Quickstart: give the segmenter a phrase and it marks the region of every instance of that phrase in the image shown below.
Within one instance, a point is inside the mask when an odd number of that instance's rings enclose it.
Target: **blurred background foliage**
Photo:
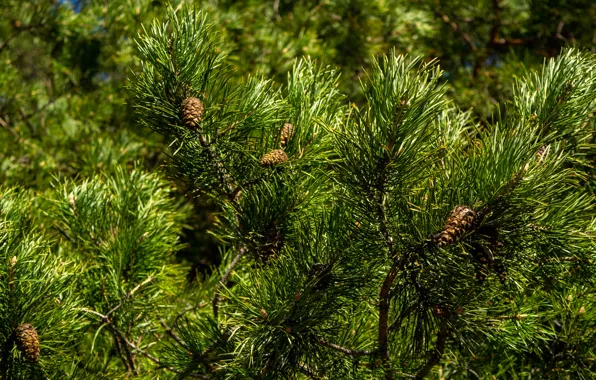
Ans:
[[[596,3],[589,0],[323,0],[207,0],[166,2],[161,0],[30,0],[26,1],[2,0],[0,5],[0,183],[8,187],[18,185],[28,187],[38,195],[46,194],[56,180],[89,178],[97,173],[114,174],[123,167],[130,172],[136,167],[157,168],[167,159],[159,136],[142,129],[133,112],[134,101],[126,88],[130,70],[139,66],[135,41],[143,25],[164,14],[168,6],[178,8],[190,4],[207,12],[223,34],[223,44],[237,73],[236,78],[258,73],[281,82],[285,80],[296,58],[305,56],[339,67],[342,73],[341,88],[348,96],[347,101],[359,104],[364,100],[358,82],[366,73],[376,56],[395,48],[398,53],[418,55],[429,61],[437,57],[444,72],[441,80],[448,83],[448,96],[459,108],[472,110],[473,117],[480,123],[490,122],[501,113],[499,105],[512,99],[511,79],[543,63],[545,58],[556,56],[563,47],[574,46],[596,51]],[[185,248],[179,252],[179,258],[192,264],[188,277],[193,278],[197,268],[204,270],[219,262],[218,242],[205,231],[213,222],[214,207],[206,200],[188,195],[183,183],[172,183],[173,194],[196,208],[185,227]],[[593,156],[588,156],[587,172],[594,176]],[[47,220],[41,215],[41,223],[57,226],[57,221]]]

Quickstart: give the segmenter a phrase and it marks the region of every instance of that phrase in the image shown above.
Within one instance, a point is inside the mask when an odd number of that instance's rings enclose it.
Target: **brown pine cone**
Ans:
[[[288,156],[287,155],[283,150],[279,149],[275,150],[273,150],[269,152],[264,155],[263,156],[260,161],[261,165],[266,166],[272,166],[280,164],[288,160]]]
[[[194,129],[198,128],[199,124],[203,119],[204,111],[204,107],[202,102],[197,98],[193,97],[185,98],[182,103],[181,110],[181,117],[184,123],[184,125],[190,129]]]
[[[473,227],[476,219],[477,213],[467,206],[456,206],[447,219],[443,230],[435,240],[435,242],[439,247],[455,243],[462,236]]]
[[[292,124],[288,123],[285,123],[281,131],[280,142],[282,148],[285,148],[292,137],[294,132],[294,128]]]
[[[35,363],[37,363],[39,360],[40,351],[39,340],[36,330],[33,326],[27,323],[25,323],[18,326],[15,332],[16,343],[18,348],[28,361]]]

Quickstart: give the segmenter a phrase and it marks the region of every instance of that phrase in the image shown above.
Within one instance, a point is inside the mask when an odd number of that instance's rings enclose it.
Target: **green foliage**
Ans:
[[[518,81],[515,102],[494,124],[480,127],[470,122],[469,115],[449,108],[444,86],[439,85],[441,73],[435,65],[391,54],[375,63],[361,89],[367,102],[361,107],[351,106],[343,121],[336,110],[322,119],[314,108],[292,101],[296,82],[303,80],[303,62],[294,67],[287,90],[268,92],[268,103],[252,100],[256,93],[244,91],[246,84],[226,82],[219,88],[231,105],[249,103],[259,112],[240,107],[235,112],[237,122],[222,133],[214,125],[224,107],[204,96],[205,116],[197,129],[188,130],[176,112],[183,102],[168,87],[158,92],[174,107],[143,108],[147,120],[157,121],[161,115],[168,115],[175,164],[171,174],[180,178],[201,178],[202,189],[224,207],[218,232],[238,253],[229,263],[214,294],[213,311],[221,336],[211,333],[194,367],[184,364],[184,370],[227,377],[274,378],[301,373],[311,377],[357,378],[370,375],[391,378],[404,372],[425,378],[442,359],[454,355],[477,373],[468,360],[480,355],[503,361],[514,355],[533,358],[511,369],[518,374],[535,365],[548,373],[558,368],[557,360],[544,357],[575,346],[552,348],[560,336],[546,326],[558,324],[561,291],[543,280],[567,275],[566,287],[580,287],[591,274],[569,275],[569,267],[559,262],[569,259],[591,265],[594,244],[590,224],[594,217],[594,197],[577,189],[583,174],[570,165],[577,146],[591,134],[587,122],[593,109],[594,57],[586,53],[569,51],[545,66],[542,74]],[[303,111],[316,111],[293,122],[297,137],[321,127],[308,145],[318,156],[296,155],[288,145],[289,160],[273,167],[258,167],[258,156],[276,147],[282,125],[298,104]],[[193,11],[172,16],[179,28],[160,38],[144,36],[140,51],[159,51],[197,18]],[[145,83],[168,56],[147,55],[145,69],[133,83]],[[591,353],[583,352],[564,364],[569,371],[590,371]],[[207,63],[219,57],[217,50],[202,47],[184,50]],[[209,345],[234,347],[207,366]],[[464,224],[454,212],[458,205],[467,205],[472,220]],[[349,348],[334,343],[346,331],[358,331],[358,338],[342,338]],[[207,337],[186,325],[183,329],[192,341]],[[135,86],[137,97],[144,98],[147,86]],[[509,321],[519,321],[515,331],[505,324]],[[540,315],[541,321],[521,316],[528,314]],[[321,156],[328,164],[312,166]],[[213,34],[200,21],[201,32]],[[163,33],[165,28],[153,27],[152,33]],[[190,63],[197,58],[175,56]],[[277,119],[267,119],[264,115],[283,115]],[[592,333],[587,333],[574,339],[588,339]],[[163,125],[151,127],[163,134]],[[310,70],[311,78],[321,75]]]
[[[5,378],[18,379],[41,378],[52,378],[64,376],[64,368],[73,358],[67,355],[84,325],[82,318],[75,310],[79,303],[74,290],[70,285],[80,267],[66,257],[61,257],[50,251],[50,244],[39,232],[36,220],[32,218],[30,209],[35,203],[31,193],[15,190],[2,189],[0,200],[0,248],[2,265],[0,272],[0,338],[2,342],[2,356],[0,360],[0,374]],[[29,323],[36,329],[40,342],[40,364],[30,363],[16,347],[15,329],[23,323]]]
[[[164,2],[152,0],[7,2],[0,4],[0,181],[0,263],[0,378],[52,378],[361,379],[378,378],[591,378],[595,375],[596,302],[593,289],[596,222],[594,191],[594,128],[596,60],[592,52],[567,47],[593,48],[594,7],[585,0],[561,2],[425,0],[225,1]],[[34,326],[40,338],[40,362],[29,361],[17,342],[18,327],[26,322]],[[194,126],[185,125],[184,99],[197,98],[204,110]],[[165,159],[165,174],[155,170]]]

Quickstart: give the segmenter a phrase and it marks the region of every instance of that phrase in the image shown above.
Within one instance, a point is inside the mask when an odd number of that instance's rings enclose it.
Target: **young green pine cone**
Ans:
[[[39,361],[40,349],[38,336],[35,328],[31,324],[25,323],[18,326],[15,332],[16,343],[18,348],[27,360],[31,362],[35,363]]]
[[[185,99],[182,103],[181,110],[181,117],[183,121],[184,125],[190,129],[194,129],[198,127],[200,123],[203,119],[204,111],[203,103],[198,98],[190,97]]]
[[[288,123],[285,123],[281,131],[280,142],[282,148],[285,148],[292,137],[294,132],[294,128],[292,124]]]
[[[288,156],[287,155],[283,150],[279,149],[275,150],[273,150],[263,155],[260,161],[261,165],[266,166],[272,166],[280,164],[288,160]]]
[[[435,238],[435,242],[439,247],[455,243],[463,235],[473,227],[477,215],[475,211],[466,206],[456,206],[447,219],[443,231]]]

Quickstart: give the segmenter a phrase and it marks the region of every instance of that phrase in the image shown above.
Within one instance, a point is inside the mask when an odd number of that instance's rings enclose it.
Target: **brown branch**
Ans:
[[[490,321],[492,320],[493,321],[497,320],[501,321],[506,320],[521,320],[525,318],[531,316],[528,314],[518,314],[514,315],[507,315],[494,317],[488,320]]]
[[[379,319],[378,334],[379,350],[381,357],[381,359],[384,363],[389,360],[388,349],[388,322],[389,306],[390,302],[389,297],[390,290],[398,272],[399,266],[398,261],[395,259],[382,285],[379,297],[380,301],[379,306]]]
[[[174,325],[176,325],[176,324],[181,317],[185,314],[190,311],[197,310],[195,309],[201,308],[208,305],[208,303],[201,303],[193,306],[189,307],[188,307],[179,312],[177,316],[174,319]]]
[[[180,374],[183,372],[172,367],[163,366],[160,360],[156,357],[150,354],[144,350],[135,345],[126,339],[121,331],[114,325],[109,317],[93,310],[85,308],[83,308],[80,310],[94,315],[100,318],[102,322],[106,324],[121,340],[125,345],[129,353],[128,348],[129,348],[139,353],[143,356],[147,358],[155,363],[161,368]],[[192,373],[187,375],[187,376],[204,379],[209,379],[209,377],[201,374],[196,374]]]
[[[274,13],[276,20],[279,21],[281,20],[281,17],[279,11],[279,6],[280,0],[275,0],[273,5]]]
[[[125,355],[124,352],[127,352],[122,348],[123,343],[116,335],[112,334],[114,339],[115,347],[116,351],[118,355],[122,361],[125,367],[127,372],[133,372],[133,368],[131,366],[130,362]]]
[[[443,322],[438,333],[437,338],[435,350],[423,368],[416,374],[416,378],[423,379],[432,369],[435,365],[439,363],[442,356],[444,352],[447,338],[449,333],[447,326],[445,322]]]
[[[113,308],[111,310],[107,312],[106,316],[108,316],[117,310],[122,306],[124,302],[128,300],[133,296],[135,292],[139,290],[140,288],[153,280],[153,276],[149,276],[148,278],[139,284],[124,296],[120,303]]]
[[[106,324],[112,333],[116,341],[116,347],[119,352],[122,347],[125,354],[126,362],[123,357],[124,364],[129,372],[135,372],[135,368],[133,359],[129,349],[128,349],[127,345],[132,345],[131,343],[127,341],[122,332],[114,325],[109,317],[93,310],[85,308],[82,308],[81,310],[88,313],[92,314],[100,318],[102,322]],[[126,345],[122,345],[123,342],[128,344]]]
[[[213,308],[214,319],[218,317],[219,304],[220,300],[220,292],[223,286],[225,286],[233,270],[238,263],[241,258],[247,251],[246,247],[242,247],[236,255],[226,270],[223,276],[219,282],[216,288],[212,304]]]
[[[227,133],[246,120],[254,111],[254,109],[246,114],[239,120],[237,120],[233,122],[223,130],[217,133],[213,141],[205,143],[208,144],[205,146],[210,146],[214,143],[216,142]]]
[[[300,372],[301,372],[310,378],[314,380],[320,380],[321,378],[312,370],[307,366],[305,364],[301,363],[299,366],[299,368]]]
[[[489,44],[490,45],[494,44],[499,38],[498,37],[501,25],[501,8],[498,0],[492,0],[493,16],[493,20],[490,37]]]
[[[317,339],[317,343],[321,345],[335,350],[343,353],[350,356],[362,356],[373,355],[377,352],[373,351],[365,350],[359,350],[349,349],[329,342],[323,339]]]
[[[460,35],[463,40],[467,43],[471,50],[475,52],[478,50],[474,42],[470,36],[467,32],[462,31],[458,24],[450,19],[447,15],[439,11],[435,11],[435,16],[439,17],[443,22],[450,26],[453,31],[454,32]]]
[[[215,152],[213,151],[203,135],[199,135],[199,141],[204,150],[212,163],[219,177],[220,183],[226,195],[229,199],[233,200],[233,195],[234,187],[231,183],[229,176],[219,158],[217,157]]]
[[[184,341],[168,326],[167,325],[163,319],[160,319],[160,322],[163,327],[168,335],[169,335],[182,347],[186,349],[186,345]]]
[[[1,117],[0,118],[0,125],[9,131],[14,137],[17,142],[19,142],[22,140],[20,135]]]

